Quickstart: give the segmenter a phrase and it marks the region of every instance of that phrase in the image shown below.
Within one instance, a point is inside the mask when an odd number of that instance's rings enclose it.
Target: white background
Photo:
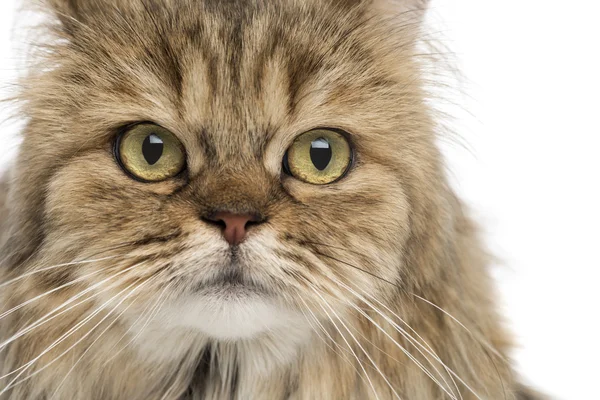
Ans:
[[[465,76],[459,87],[467,94],[450,99],[463,108],[455,107],[453,126],[466,146],[444,140],[452,180],[483,225],[489,245],[503,262],[493,270],[499,281],[505,313],[520,345],[514,355],[520,370],[528,381],[558,399],[600,399],[597,385],[600,331],[598,321],[600,262],[597,250],[600,245],[600,130],[598,122],[600,103],[600,9],[592,0],[559,1],[545,0],[433,0],[430,16],[432,29],[456,55],[452,58]],[[0,98],[10,93],[11,83],[22,65],[22,38],[14,32],[16,0],[2,0],[0,10]],[[9,121],[0,124],[0,168],[4,167],[15,151],[17,126]],[[6,105],[0,104],[0,117],[7,117]]]

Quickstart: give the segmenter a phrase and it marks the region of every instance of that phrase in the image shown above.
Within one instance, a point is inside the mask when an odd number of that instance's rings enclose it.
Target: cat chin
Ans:
[[[216,341],[238,341],[255,339],[268,333],[270,334],[290,329],[290,327],[304,327],[307,323],[302,313],[288,308],[281,305],[266,295],[240,288],[216,291],[187,296],[165,305],[155,319],[168,329],[184,330],[201,333]]]
[[[143,329],[133,328],[136,339],[135,345],[141,358],[154,363],[177,364],[186,359],[196,360],[199,351],[208,346],[233,350],[250,363],[249,367],[263,371],[267,371],[277,366],[289,363],[296,357],[300,348],[308,343],[312,335],[310,326],[301,312],[292,310],[282,306],[269,297],[258,293],[230,294],[224,297],[212,295],[192,295],[164,304]]]
[[[300,316],[277,305],[272,301],[257,294],[240,294],[242,295],[222,298],[205,295],[185,300],[179,309],[181,313],[177,321],[172,321],[181,326],[199,330],[216,340],[235,340],[255,338],[266,332],[279,330],[290,324],[298,323]]]

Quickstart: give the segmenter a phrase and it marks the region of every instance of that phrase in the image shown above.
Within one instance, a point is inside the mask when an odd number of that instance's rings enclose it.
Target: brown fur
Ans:
[[[0,232],[4,231],[3,226],[6,222],[8,218],[9,212],[7,204],[8,184],[8,178],[3,176],[0,180]],[[0,236],[1,237],[1,232]]]
[[[35,364],[0,380],[1,399],[195,399],[436,399],[457,398],[527,399],[507,359],[512,344],[499,319],[487,269],[488,258],[479,241],[477,231],[447,183],[424,87],[418,50],[423,4],[407,0],[106,0],[46,0],[55,21],[49,29],[55,37],[23,84],[22,109],[28,119],[7,206],[11,216],[3,221],[1,282],[22,277],[1,289],[3,310],[26,304],[0,320],[0,343],[44,317],[52,319],[0,348],[0,375],[8,374],[36,358]],[[177,302],[225,270],[240,280],[259,285],[274,303],[291,313],[304,312],[305,320],[241,339],[225,339],[162,322],[185,313]],[[175,133],[187,149],[187,173],[173,180],[151,184],[134,181],[121,171],[111,152],[115,137],[125,125],[151,120]],[[356,151],[356,163],[346,178],[328,186],[312,186],[281,174],[281,157],[296,135],[322,125],[349,131]],[[247,242],[233,254],[222,242],[217,231],[199,218],[217,209],[264,214],[269,222],[253,229]],[[81,292],[88,301],[68,309],[57,308]],[[89,320],[53,349],[45,350],[87,316]],[[148,323],[137,335],[131,329],[139,316]],[[416,363],[421,363],[441,384],[428,377]],[[49,267],[91,258],[97,261]],[[407,334],[418,339],[421,347],[411,344]]]

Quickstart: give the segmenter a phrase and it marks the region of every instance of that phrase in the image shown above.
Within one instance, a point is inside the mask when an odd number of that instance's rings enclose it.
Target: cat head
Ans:
[[[180,327],[219,340],[253,338],[269,332],[306,325],[305,314],[339,314],[359,303],[360,295],[393,296],[398,286],[430,279],[435,273],[412,263],[433,243],[444,213],[440,204],[445,185],[424,89],[418,47],[424,4],[409,0],[183,1],[136,0],[97,2],[50,0],[54,39],[24,82],[23,108],[28,120],[10,194],[11,219],[2,253],[10,255],[3,266],[17,275],[28,268],[43,270],[28,278],[39,289],[97,293],[103,303],[122,310],[123,320],[132,319],[154,304],[161,304],[164,332]]]

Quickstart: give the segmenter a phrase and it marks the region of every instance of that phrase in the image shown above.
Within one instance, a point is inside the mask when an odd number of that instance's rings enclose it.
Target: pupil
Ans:
[[[164,144],[161,138],[155,134],[149,134],[145,139],[142,146],[142,152],[146,161],[147,161],[149,165],[153,165],[157,163],[160,159],[163,153]]]
[[[315,140],[311,143],[311,147],[310,152],[311,160],[314,165],[318,170],[322,171],[326,169],[330,162],[332,157],[332,150],[330,145],[328,141],[324,138],[320,138]]]

